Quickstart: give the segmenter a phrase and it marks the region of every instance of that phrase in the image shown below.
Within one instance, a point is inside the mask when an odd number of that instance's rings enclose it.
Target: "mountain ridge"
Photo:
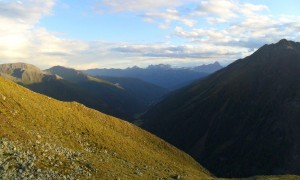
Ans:
[[[37,83],[42,82],[44,78],[55,79],[60,79],[60,77],[52,75],[46,72],[41,70],[35,66],[30,64],[24,63],[22,63],[18,63],[1,64],[0,67],[0,73],[1,75],[6,77],[17,82],[26,84]]]
[[[102,83],[106,83],[113,86],[115,85],[111,83],[102,79],[93,77],[83,73],[84,72],[75,69],[62,66],[54,66],[49,69],[44,70],[49,73],[59,75],[59,76],[64,78],[64,79],[69,81],[73,83],[78,83],[86,81],[94,81]]]
[[[172,66],[167,64],[150,65],[146,68],[142,68],[135,66],[130,68],[122,69],[95,69],[85,70],[84,72],[91,75],[101,77],[101,76],[124,77],[129,77],[138,78],[151,83],[167,89],[171,91],[178,89],[185,86],[194,81],[206,77],[210,73],[214,72],[222,68],[218,62],[212,64],[204,65],[192,68],[172,68]]]

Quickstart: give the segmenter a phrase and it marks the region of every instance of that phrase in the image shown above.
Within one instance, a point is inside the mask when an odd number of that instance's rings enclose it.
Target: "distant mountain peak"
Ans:
[[[215,63],[210,64],[206,64],[199,66],[195,66],[197,67],[192,68],[192,70],[200,72],[208,73],[212,73],[219,70],[223,68],[218,61],[213,62]]]
[[[78,71],[72,68],[62,66],[58,65],[54,66],[50,69],[58,69],[67,70]]]
[[[51,68],[46,70],[48,72],[52,74],[57,75],[61,77],[66,80],[70,81],[71,82],[81,82],[90,80],[94,79],[96,79],[89,76],[78,70],[71,68],[60,66],[55,66]]]
[[[0,66],[0,75],[12,80],[16,82],[20,82],[24,84],[28,84],[40,82],[47,76],[47,78],[55,78],[55,77],[51,75],[35,66],[30,64],[24,63],[18,62],[20,63],[16,63],[2,64]]]
[[[150,65],[146,68],[149,69],[163,69],[164,70],[168,69],[172,69],[171,65],[167,64],[159,64],[155,65]]]
[[[2,64],[0,66],[4,68],[5,66],[5,68],[14,69],[20,69],[31,70],[42,71],[39,68],[31,64],[20,62],[16,63],[12,63]]]
[[[127,67],[126,70],[132,70],[132,69],[137,70],[137,69],[142,69],[139,67],[138,66]],[[111,69],[108,69],[108,70],[111,70]],[[118,68],[117,70],[119,70]],[[112,68],[112,69],[114,69]]]
[[[221,64],[217,61],[216,61],[212,64],[215,65],[219,65]]]

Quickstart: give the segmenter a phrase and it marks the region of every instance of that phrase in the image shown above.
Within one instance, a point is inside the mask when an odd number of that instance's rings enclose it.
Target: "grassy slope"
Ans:
[[[42,170],[49,169],[53,169],[63,174],[72,171],[72,166],[70,160],[60,156],[53,156],[64,164],[58,167],[52,166],[50,161],[45,158],[55,155],[56,152],[49,151],[43,152],[43,148],[33,148],[37,145],[43,146],[48,144],[57,146],[74,151],[79,152],[84,160],[75,163],[80,163],[84,162],[91,169],[90,173],[96,178],[104,177],[113,178],[117,176],[122,178],[129,179],[141,178],[146,179],[151,178],[166,177],[170,178],[172,175],[177,174],[188,179],[210,179],[210,174],[196,162],[192,158],[156,137],[128,123],[107,115],[103,114],[77,103],[64,103],[30,91],[14,83],[0,77],[0,136],[21,144],[25,150],[33,152],[38,158],[36,163]],[[143,173],[137,173],[137,170]],[[47,154],[42,156],[43,153]]]

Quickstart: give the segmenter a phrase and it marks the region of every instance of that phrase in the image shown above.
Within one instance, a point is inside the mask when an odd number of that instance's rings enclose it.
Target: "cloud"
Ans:
[[[53,7],[55,4],[55,0],[42,1],[38,0],[25,0],[23,1],[0,1],[0,22],[2,25],[0,28],[0,63],[19,62],[25,62],[34,64],[41,67],[47,67],[58,64],[65,65],[70,64],[70,58],[77,55],[79,53],[87,50],[88,44],[84,42],[59,38],[56,33],[47,31],[45,28],[37,26],[38,22],[45,16],[50,15]]]
[[[283,17],[278,18],[266,15],[252,15],[244,18],[234,23],[230,24],[226,27],[222,29],[218,29],[214,26],[210,26],[210,28],[195,28],[191,30],[186,30],[180,27],[176,27],[173,34],[176,36],[187,39],[191,42],[198,43],[210,43],[216,45],[220,45],[246,47],[252,49],[257,48],[262,45],[266,43],[270,43],[275,42],[283,38],[294,40],[299,39],[299,21],[300,17],[289,18],[287,19]]]
[[[220,17],[223,19],[228,19],[236,17],[238,15],[234,12],[238,9],[238,5],[232,1],[230,0],[213,0],[215,1],[210,0],[208,1],[204,1],[200,2],[200,4],[197,8],[192,14],[194,16],[212,16]]]
[[[143,16],[146,22],[158,24],[163,29],[164,29],[168,28],[173,21],[177,21],[182,23],[182,24],[187,26],[192,27],[197,23],[195,20],[184,17],[180,14],[180,12],[175,9],[166,9],[165,11],[161,12],[146,12]],[[160,22],[160,20],[161,19],[164,21]]]
[[[8,3],[5,1],[0,1],[0,16],[1,20],[6,19],[14,20],[17,22],[21,22],[28,25],[31,25],[39,21],[42,16],[49,15],[53,6],[54,6],[55,2],[55,0],[42,1],[38,0],[27,0],[23,1],[11,1]]]
[[[211,44],[191,45],[185,44],[187,45],[176,46],[164,45],[151,44],[147,45],[125,45],[117,47],[112,48],[111,50],[117,53],[129,54],[138,55],[144,57],[153,57],[179,59],[208,59],[206,58],[214,59],[218,58],[220,59],[226,56],[231,56],[236,58],[236,53],[249,53],[248,48],[239,48],[235,47],[229,48],[226,46],[219,46],[217,47]]]
[[[0,3],[0,23],[2,24],[0,28],[0,50],[1,54],[0,55],[1,59],[5,59],[7,61],[13,61],[16,59],[23,59],[29,56],[32,51],[29,47],[33,46],[32,42],[34,41],[35,37],[35,25],[44,15],[49,15],[54,4],[54,1],[48,0],[50,1],[29,0],[27,1],[8,1],[10,2],[2,1]]]
[[[247,16],[262,12],[268,10],[268,7],[264,5],[259,5],[247,3],[241,3],[237,1],[229,0],[208,0],[204,1],[201,1],[197,8],[191,14],[191,16],[198,16],[207,17],[207,21],[218,23],[222,23],[229,22],[229,20],[241,18],[243,16]]]
[[[101,12],[102,15],[105,12],[122,13],[127,12],[131,12],[143,18],[144,18],[145,22],[157,24],[160,28],[165,29],[170,28],[173,22],[179,22],[188,27],[193,27],[198,21],[202,21],[198,17],[206,18],[207,22],[214,24],[225,23],[235,18],[241,18],[241,16],[248,16],[259,13],[263,11],[267,11],[268,7],[264,5],[259,5],[248,3],[240,3],[239,1],[229,0],[164,0],[160,1],[138,0],[101,0],[92,8],[97,12]]]
[[[138,17],[143,17],[144,21],[149,23],[156,24],[162,29],[168,29],[173,22],[179,22],[186,26],[193,27],[196,23],[196,21],[186,16],[180,11],[176,8],[183,7],[188,3],[197,2],[197,0],[164,0],[160,1],[138,0],[102,0],[97,3],[92,9],[98,14],[109,13],[120,13],[129,12],[133,13]]]
[[[240,48],[244,53],[244,48],[247,48],[249,52],[252,52],[261,46],[267,43],[273,43],[283,38],[297,41],[300,37],[299,30],[299,24],[300,17],[283,15],[276,16],[272,15],[269,9],[264,5],[259,5],[229,0],[210,0],[206,1],[202,1],[192,14],[192,16],[197,17],[204,18],[206,21],[202,27],[188,29],[178,26],[174,29],[173,35],[186,40],[190,43],[211,45],[216,48],[221,47],[234,48],[234,52],[238,54],[235,48],[236,47]]]
[[[162,0],[158,1],[140,0],[101,0],[98,5],[98,9],[109,9],[114,12],[135,11],[150,11],[159,9],[164,8],[172,8],[180,6],[190,2],[195,2],[198,0]]]

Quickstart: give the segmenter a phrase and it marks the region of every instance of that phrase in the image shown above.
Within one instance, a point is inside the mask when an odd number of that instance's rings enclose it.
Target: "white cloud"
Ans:
[[[24,62],[33,64],[43,68],[47,68],[50,66],[59,65],[72,66],[80,63],[84,64],[85,62],[77,58],[80,54],[88,51],[90,47],[90,43],[81,41],[59,38],[55,32],[50,32],[46,29],[37,25],[41,18],[50,14],[55,3],[55,0],[42,1],[38,0],[27,0],[23,1],[0,1],[0,23],[2,24],[0,27],[0,63],[20,62]]]
[[[103,9],[108,8],[112,11],[118,12],[125,11],[150,11],[159,9],[164,8],[168,8],[177,7],[185,4],[191,2],[195,2],[198,0],[151,0],[153,1],[145,0],[103,0],[99,3],[98,7],[99,6],[98,8]]]
[[[230,0],[203,0],[205,1],[201,1],[197,8],[196,8],[194,12],[191,13],[191,16],[197,17],[198,16],[202,17],[206,17],[206,19],[211,25],[222,23],[230,23],[237,19],[240,19],[246,16],[249,16],[257,14],[268,10],[268,7],[264,5],[259,5],[247,3],[242,3],[238,1]]]
[[[169,27],[171,23],[171,22],[176,21],[180,22],[185,25],[191,27],[193,27],[196,23],[196,21],[188,18],[182,17],[182,15],[175,9],[166,9],[165,11],[161,12],[147,12],[143,15],[146,22],[159,24],[160,28],[161,26],[163,30]],[[164,20],[162,21],[164,22],[160,22],[160,19]]]
[[[16,22],[21,22],[24,24],[31,25],[39,21],[42,16],[49,15],[53,6],[54,6],[55,2],[55,0],[42,1],[38,0],[26,0],[24,1],[12,1],[6,2],[0,1],[0,16],[1,20],[6,19],[14,20]]]
[[[36,29],[35,25],[44,15],[49,15],[54,4],[54,0],[45,1],[33,0],[29,0],[25,1],[18,1],[0,2],[0,23],[2,24],[0,28],[0,58],[6,62],[15,61],[18,59],[22,60],[31,58],[31,53],[36,51],[36,49],[30,49],[33,48],[39,48],[34,45],[36,39],[38,34],[35,29]]]
[[[180,22],[184,25],[191,27],[195,25],[196,21],[184,15],[179,11],[175,8],[181,7],[189,3],[193,2],[197,2],[197,0],[163,0],[159,1],[139,0],[102,0],[97,3],[99,4],[94,5],[93,9],[96,13],[101,14],[107,12],[120,13],[127,12],[131,12],[136,13],[136,15],[144,18],[145,22],[156,24],[162,29],[168,29],[173,22]]]
[[[216,60],[217,59],[223,59],[225,56],[233,58],[237,58],[236,53],[240,56],[240,53],[248,54],[249,52],[247,48],[230,47],[224,46],[216,46],[212,44],[191,45],[187,44],[179,46],[163,45],[152,44],[144,45],[132,45],[128,44],[130,45],[125,45],[113,48],[112,50],[117,53],[130,54],[134,55],[138,55],[142,57],[163,58],[180,59],[193,60],[197,59],[200,61],[204,59]]]
[[[241,4],[238,10],[238,12],[240,12],[242,14],[248,16],[246,15],[251,15],[261,12],[265,11],[269,11],[269,8],[267,6],[263,5],[256,5],[248,3],[244,3],[246,4]]]
[[[245,47],[250,49],[255,49],[267,43],[273,43],[283,38],[297,41],[300,38],[299,33],[299,21],[300,17],[293,19],[295,20],[282,18],[275,19],[277,18],[271,16],[255,15],[251,15],[233,24],[231,24],[222,29],[218,29],[211,25],[210,28],[195,28],[191,30],[186,30],[180,27],[175,28],[174,35],[188,40],[195,43],[213,44],[216,46],[228,46]]]
[[[208,1],[201,1],[199,6],[198,7],[195,12],[192,13],[193,16],[215,16],[217,17],[225,20],[236,17],[237,15],[235,11],[238,10],[238,5],[234,2],[230,0],[210,0]]]
[[[269,9],[264,5],[257,5],[229,0],[209,0],[205,1],[202,1],[199,6],[192,14],[192,16],[204,18],[207,22],[201,27],[187,29],[183,27],[175,27],[173,35],[186,40],[190,43],[193,43],[201,45],[205,44],[217,49],[220,47],[227,47],[228,51],[234,53],[238,56],[247,54],[244,48],[248,49],[248,52],[252,52],[261,46],[267,43],[273,43],[283,38],[297,41],[300,37],[299,28],[300,17],[294,16],[285,16],[287,15],[276,16],[272,15]]]

